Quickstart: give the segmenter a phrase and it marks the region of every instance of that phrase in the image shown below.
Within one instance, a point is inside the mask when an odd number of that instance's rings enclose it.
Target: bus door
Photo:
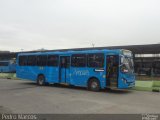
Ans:
[[[60,66],[59,71],[59,77],[60,83],[68,83],[69,79],[70,69],[70,56],[60,56],[60,63],[59,68]]]
[[[119,72],[118,66],[119,68],[119,56],[117,55],[107,55],[106,60],[106,81],[107,79],[106,83],[108,88],[118,88],[118,77],[119,73],[118,70]]]

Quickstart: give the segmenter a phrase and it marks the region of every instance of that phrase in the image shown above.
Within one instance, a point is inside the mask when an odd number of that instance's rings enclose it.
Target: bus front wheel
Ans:
[[[43,75],[39,75],[37,79],[37,83],[40,87],[41,86],[45,85],[45,77]]]
[[[89,80],[88,86],[89,90],[97,92],[100,90],[100,84],[98,79],[94,78],[93,78]]]

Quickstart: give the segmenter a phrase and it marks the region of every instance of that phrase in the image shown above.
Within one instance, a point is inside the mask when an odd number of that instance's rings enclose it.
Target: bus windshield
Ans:
[[[121,70],[122,72],[131,73],[135,72],[134,71],[134,68],[133,59],[128,57],[123,57],[125,56],[121,57],[121,67],[122,65]]]

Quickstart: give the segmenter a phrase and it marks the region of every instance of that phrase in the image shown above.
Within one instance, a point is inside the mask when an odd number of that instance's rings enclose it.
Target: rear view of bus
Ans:
[[[131,88],[135,86],[135,78],[134,69],[133,56],[131,51],[127,50],[119,50],[119,55],[107,55],[107,85],[108,88],[122,89]]]

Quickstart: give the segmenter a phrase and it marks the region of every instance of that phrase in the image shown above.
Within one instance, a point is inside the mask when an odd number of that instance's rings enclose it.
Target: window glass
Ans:
[[[70,57],[68,56],[64,56],[60,58],[60,64],[61,68],[69,68],[70,66]]]
[[[9,64],[9,62],[0,62],[0,66],[8,66]]]
[[[47,62],[47,55],[41,55],[37,56],[37,66],[46,66]]]
[[[28,60],[27,65],[30,66],[36,66],[37,60],[36,59],[37,57],[33,55],[29,55],[31,56],[28,56]]]
[[[47,65],[50,66],[58,66],[58,57],[59,59],[58,55],[50,55],[49,54],[48,59]]]
[[[26,66],[27,64],[27,56],[19,56],[19,65],[22,66]]]
[[[98,54],[100,53],[96,54],[88,54],[88,67],[103,67],[104,65],[104,54]]]
[[[85,67],[86,65],[86,55],[84,54],[74,54],[76,55],[72,55],[72,64],[70,64],[74,67]]]

